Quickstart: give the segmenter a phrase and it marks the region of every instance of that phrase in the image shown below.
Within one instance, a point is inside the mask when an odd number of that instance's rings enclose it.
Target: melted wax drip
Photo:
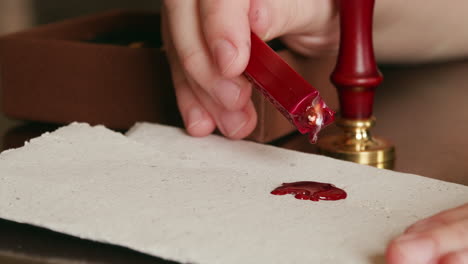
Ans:
[[[310,106],[306,109],[303,115],[303,118],[300,120],[304,127],[309,128],[309,141],[312,143],[316,143],[318,138],[318,134],[322,128],[330,124],[334,119],[334,112],[326,106],[326,105],[320,97],[321,96],[317,96],[312,102]]]
[[[279,195],[294,194],[296,199],[316,201],[323,200],[331,200],[333,201],[347,198],[347,193],[343,190],[334,186],[334,185],[326,183],[315,182],[309,181],[302,181],[300,182],[288,183],[284,183],[272,191],[271,194],[275,195]]]

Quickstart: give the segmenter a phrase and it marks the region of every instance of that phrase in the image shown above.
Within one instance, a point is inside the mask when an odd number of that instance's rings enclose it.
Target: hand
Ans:
[[[162,29],[164,42],[170,64],[179,109],[182,115],[188,133],[193,136],[205,136],[213,132],[216,127],[226,136],[233,139],[243,138],[250,134],[256,126],[257,118],[251,99],[252,85],[242,76],[250,57],[250,30],[265,40],[282,36],[283,42],[296,52],[306,56],[314,56],[337,51],[339,38],[337,13],[333,0],[216,0],[164,0],[163,5],[163,18]]]
[[[389,264],[457,264],[468,263],[468,203],[457,208],[445,211],[423,220],[419,221],[408,228],[403,235],[391,242],[387,250],[387,260]]]

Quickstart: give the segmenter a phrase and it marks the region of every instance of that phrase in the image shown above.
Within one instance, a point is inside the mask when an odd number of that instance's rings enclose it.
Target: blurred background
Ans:
[[[73,17],[95,13],[118,8],[125,8],[149,10],[159,10],[160,0],[139,0],[135,1],[129,0],[42,0],[0,0],[0,35],[22,30],[37,25],[49,23]],[[4,133],[6,128],[14,123],[14,121],[8,120],[2,115],[0,115],[0,136]]]
[[[159,10],[160,0],[137,0],[139,1],[125,0],[62,0],[0,0],[0,34],[3,34],[19,30],[36,25],[48,23],[72,17],[99,12],[111,9],[120,8],[126,8],[150,10]]]

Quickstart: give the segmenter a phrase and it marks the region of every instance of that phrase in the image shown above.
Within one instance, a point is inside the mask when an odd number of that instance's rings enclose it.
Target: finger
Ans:
[[[442,258],[439,262],[439,264],[468,264],[468,248],[463,250],[448,254]]]
[[[440,226],[447,225],[455,221],[462,219],[468,219],[468,204],[466,204],[461,206],[444,211],[430,217],[417,222],[406,229],[404,233],[412,233],[423,232],[434,228]]]
[[[249,0],[205,0],[200,2],[200,13],[202,29],[204,33],[206,42],[209,48],[218,68],[222,75],[229,77],[235,77],[241,75],[244,71],[248,62],[250,54],[250,30],[248,14],[249,14]]]
[[[201,137],[206,136],[210,134],[215,130],[216,126],[214,121],[211,116],[199,102],[192,89],[189,85],[186,80],[179,81],[175,80],[174,83],[178,106],[184,121],[185,127],[188,133],[189,134],[196,137]],[[173,75],[176,80],[180,72],[176,70],[172,70]]]
[[[443,256],[460,250],[464,250],[468,244],[468,219],[463,219],[444,226],[418,233],[406,234],[395,240],[389,245],[387,252],[387,257],[389,264],[395,263],[402,264],[410,263],[414,264],[431,263],[437,260]]]
[[[214,121],[197,99],[186,78],[185,75],[179,65],[175,56],[171,37],[167,30],[167,19],[163,12],[162,17],[162,23],[161,28],[164,41],[171,70],[171,73],[177,100],[179,110],[180,110],[186,128],[188,133],[193,136],[205,136],[210,134],[214,131],[215,127]]]
[[[195,92],[202,103],[214,119],[216,123],[222,134],[229,138],[234,139],[240,139],[244,138],[250,134],[254,129],[256,125],[257,121],[257,116],[251,99],[247,104],[242,110],[238,111],[228,111],[224,109],[214,102],[210,96],[202,89],[198,87]]]
[[[246,79],[240,76],[230,79],[222,77],[212,60],[211,55],[205,43],[203,37],[198,16],[198,1],[174,0],[167,0],[165,3],[165,9],[167,13],[169,28],[177,55],[184,72],[192,79],[223,107],[228,110],[235,111],[241,110],[246,106],[251,94],[251,87]]]
[[[246,137],[252,133],[255,128],[257,124],[257,115],[253,103],[250,99],[247,104],[241,112],[224,112],[220,118],[223,126],[226,132],[228,137],[232,139],[242,139]]]
[[[203,107],[210,113],[210,115],[215,121],[221,132],[228,137],[235,139],[243,138],[250,134],[255,127],[257,120],[255,110],[251,101],[247,103],[246,107],[240,111],[227,111],[213,100],[206,91],[201,88],[194,80],[186,76],[184,80],[186,83],[185,87],[190,87],[190,91],[194,94]],[[171,65],[179,65],[174,56],[170,56],[171,61]],[[169,45],[169,55],[174,54],[171,49],[172,45]],[[182,69],[177,67],[173,67],[176,71]],[[166,38],[170,41],[171,39],[169,34]],[[185,106],[183,104],[179,104],[181,109]],[[178,103],[185,100],[179,99],[178,98]],[[178,89],[175,91],[179,91],[183,89]]]
[[[328,28],[328,25],[331,20],[337,17],[337,9],[335,5],[335,1],[329,0],[294,0],[290,1],[276,0],[257,0],[251,2],[249,15],[249,19],[252,30],[264,40],[269,40],[287,34],[319,33],[323,30]]]

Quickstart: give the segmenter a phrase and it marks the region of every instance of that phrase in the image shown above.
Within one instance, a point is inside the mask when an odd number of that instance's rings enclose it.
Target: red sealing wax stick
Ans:
[[[261,91],[290,122],[297,127],[298,131],[303,134],[309,133],[309,138],[312,143],[316,142],[318,132],[324,127],[333,122],[335,113],[325,103],[320,96],[318,91],[305,80],[286,63],[283,59],[255,34],[251,32],[251,51],[250,60],[245,71],[247,78],[254,83],[254,86]]]

